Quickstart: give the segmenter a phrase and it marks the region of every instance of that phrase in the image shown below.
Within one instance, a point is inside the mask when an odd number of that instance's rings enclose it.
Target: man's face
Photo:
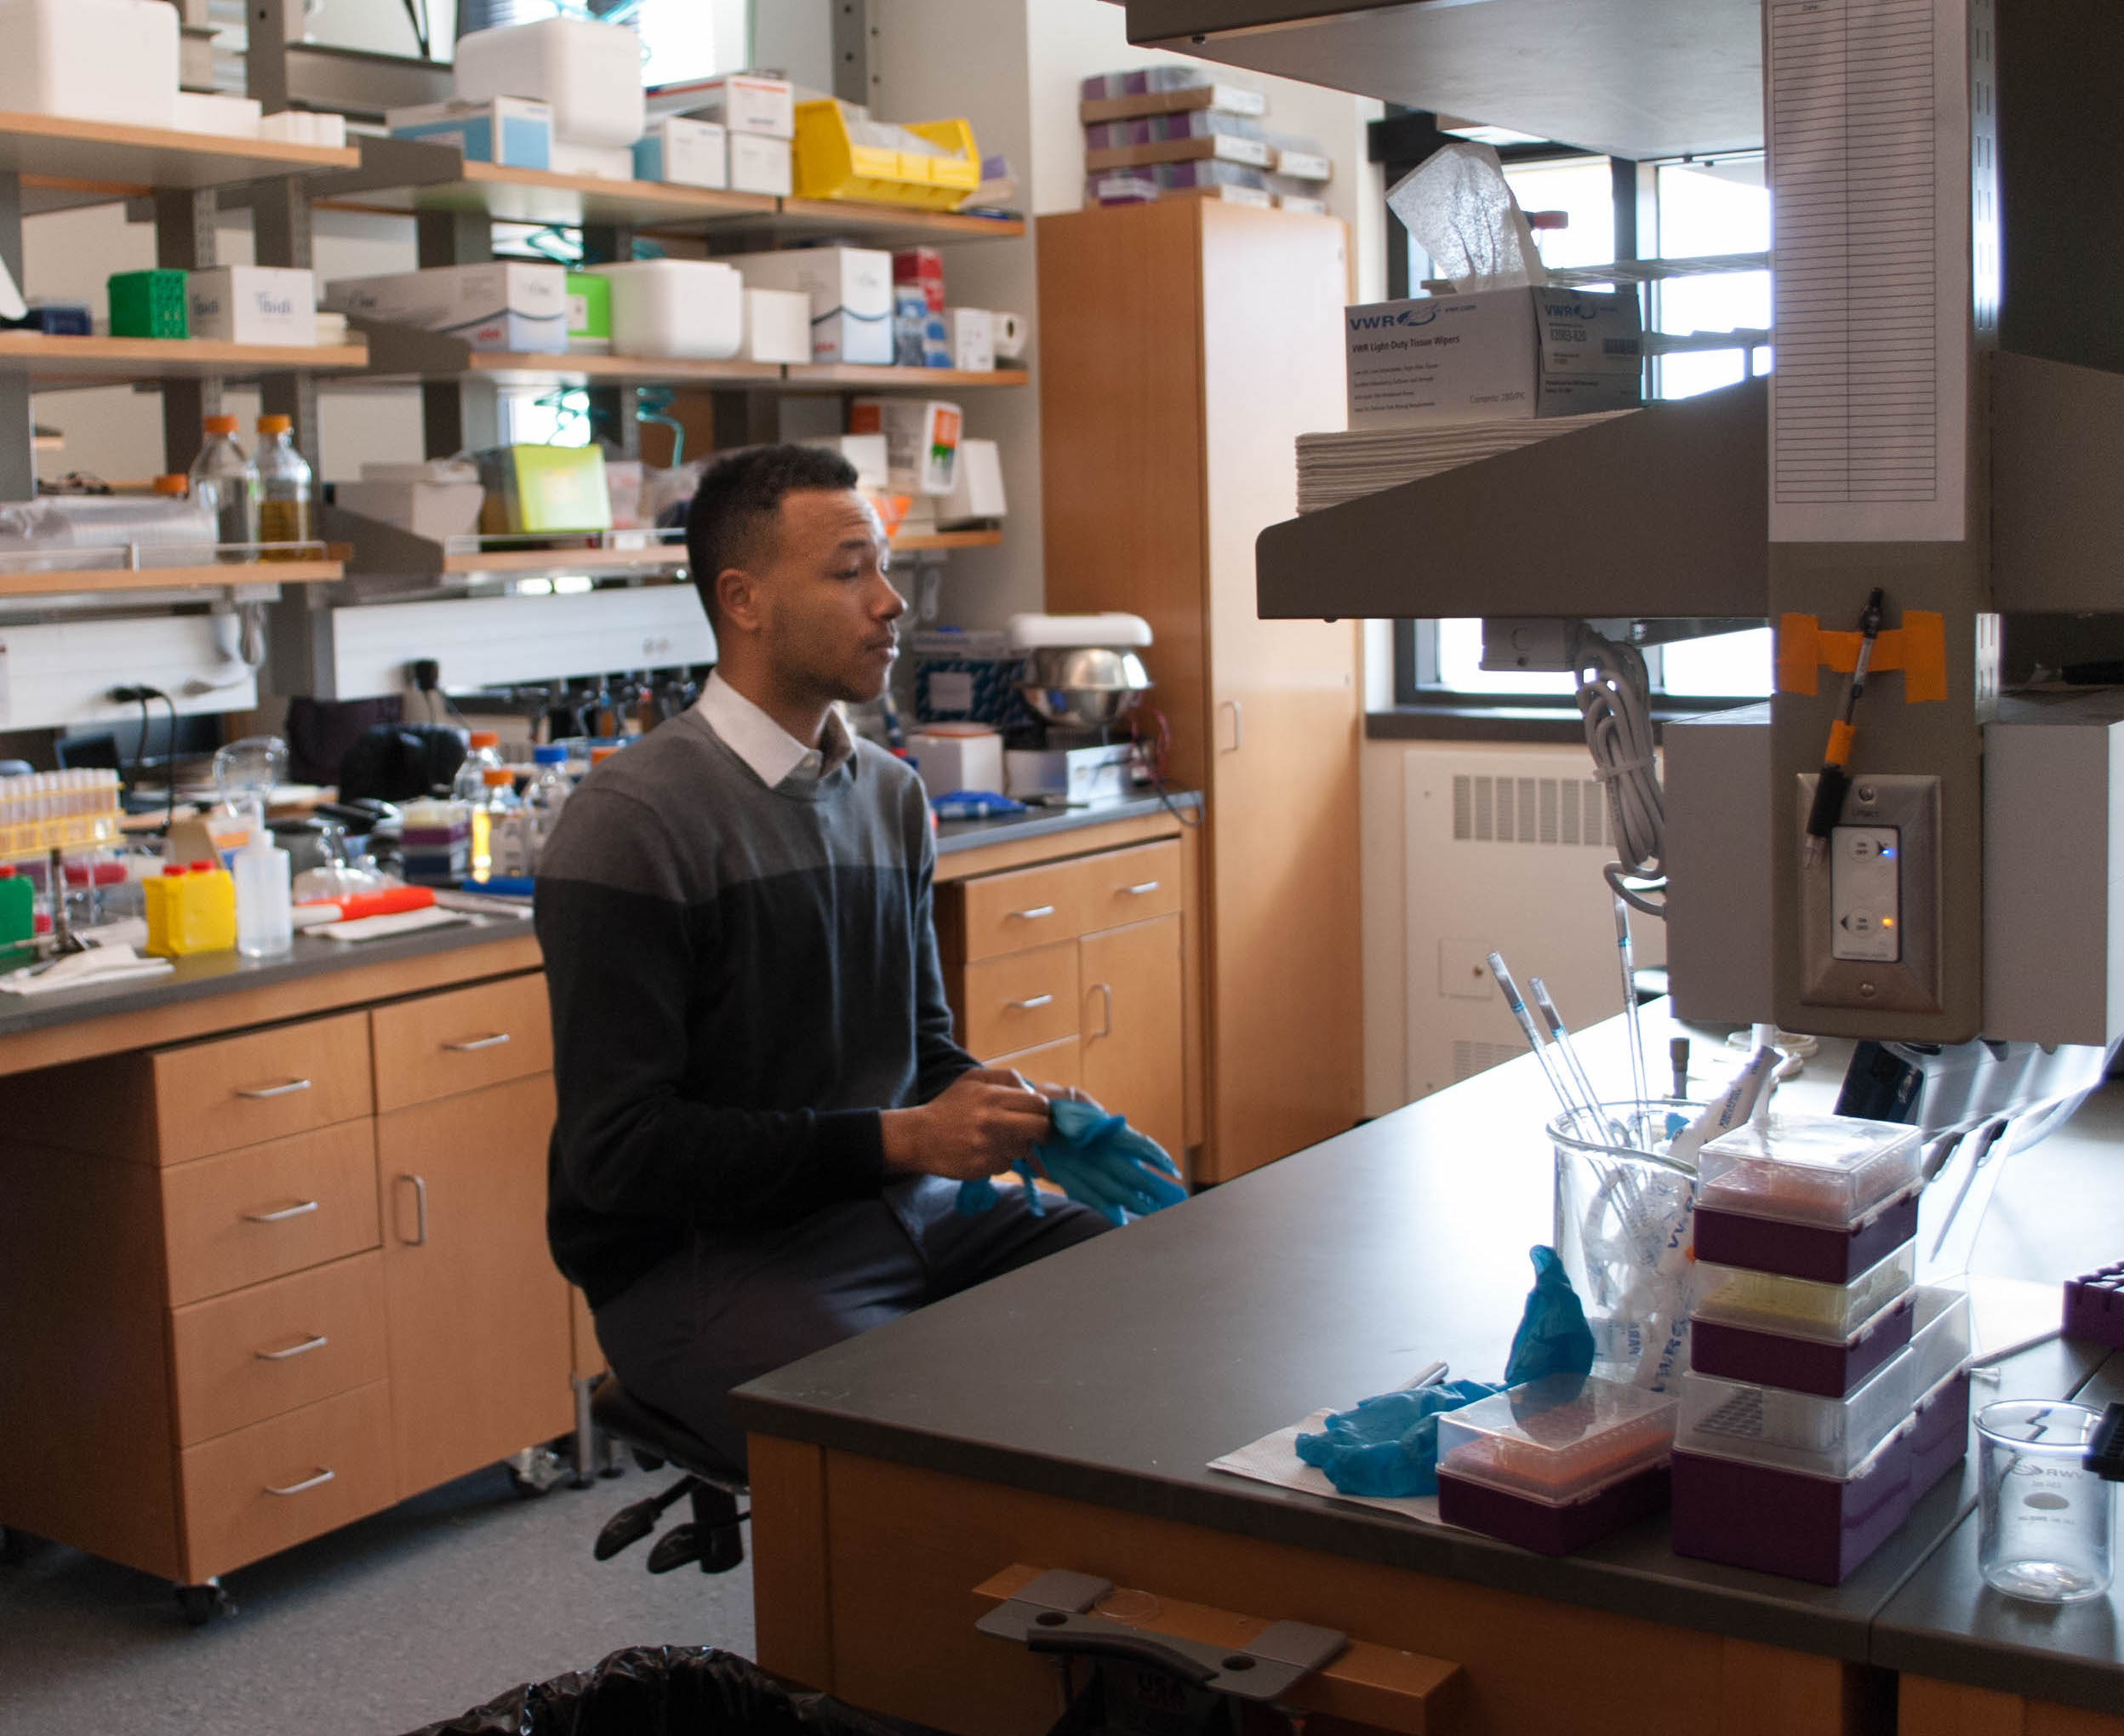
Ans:
[[[896,621],[907,605],[884,574],[887,543],[875,510],[854,490],[807,489],[786,494],[780,504],[778,541],[758,586],[762,644],[773,668],[787,689],[822,699],[861,703],[876,700],[883,690],[897,654]]]

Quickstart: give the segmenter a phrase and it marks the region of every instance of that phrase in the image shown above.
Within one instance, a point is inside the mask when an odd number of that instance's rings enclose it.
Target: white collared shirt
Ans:
[[[772,790],[795,776],[813,785],[854,757],[854,743],[837,709],[829,709],[819,746],[813,748],[790,734],[766,711],[728,684],[717,671],[711,673],[694,708],[716,734]]]

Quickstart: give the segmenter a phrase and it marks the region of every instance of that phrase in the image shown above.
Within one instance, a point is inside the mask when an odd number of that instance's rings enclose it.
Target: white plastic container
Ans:
[[[0,110],[57,114],[148,127],[172,128],[179,86],[179,14],[162,0],[0,0],[0,37],[8,49],[0,58]]]
[[[216,94],[201,94],[180,90],[174,100],[173,123],[179,130],[252,139],[260,136],[262,104],[256,100]]]
[[[1852,1393],[1840,1399],[1686,1372],[1682,1379],[1680,1420],[1674,1445],[1687,1452],[1735,1459],[1824,1477],[1846,1478],[1894,1431],[1908,1421],[1918,1397],[1916,1356],[1905,1349]]]
[[[744,281],[733,267],[714,261],[659,260],[599,266],[591,269],[611,282],[611,319],[614,351],[620,355],[679,359],[728,359],[739,354],[744,337]]]
[[[288,951],[293,944],[290,854],[272,845],[271,835],[261,819],[254,818],[248,842],[233,854],[232,871],[237,901],[237,951],[247,957],[265,957]]]
[[[743,273],[747,286],[806,293],[810,300],[812,362],[888,364],[893,362],[893,275],[891,254],[878,249],[831,247],[737,255],[729,261]],[[733,187],[738,187],[734,148],[740,135],[733,134]]]
[[[556,17],[528,24],[476,31],[460,39],[454,52],[456,94],[477,102],[498,96],[532,97],[551,105],[553,140],[591,147],[631,147],[644,130],[645,106],[642,78],[642,39],[637,33],[616,26]]]

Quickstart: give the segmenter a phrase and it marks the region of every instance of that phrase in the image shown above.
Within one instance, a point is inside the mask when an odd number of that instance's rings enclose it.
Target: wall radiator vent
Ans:
[[[1607,842],[1607,806],[1598,780],[1551,777],[1510,777],[1462,773],[1453,777],[1453,836],[1455,841],[1519,842],[1604,848]]]
[[[1582,747],[1445,743],[1411,747],[1404,755],[1405,1090],[1413,1099],[1521,1054],[1524,1046],[1483,962],[1489,950],[1502,951],[1524,989],[1529,976],[1542,975],[1571,1025],[1585,1028],[1621,1010],[1610,894],[1601,871],[1613,854],[1605,797]],[[1635,925],[1636,962],[1647,967],[1664,962],[1664,924],[1647,917]],[[1590,1060],[1599,1088],[1624,1094],[1622,1077]]]

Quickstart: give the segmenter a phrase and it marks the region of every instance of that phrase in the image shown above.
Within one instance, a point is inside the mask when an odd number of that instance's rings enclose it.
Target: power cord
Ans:
[[[1642,654],[1635,647],[1617,643],[1580,622],[1575,635],[1574,661],[1579,683],[1576,696],[1596,776],[1605,789],[1618,860],[1606,865],[1602,872],[1614,893],[1634,909],[1656,917],[1664,916],[1664,797],[1655,764],[1648,675]],[[1647,891],[1661,894],[1657,904],[1642,894]]]
[[[140,710],[140,735],[133,761],[133,785],[137,794],[146,761],[148,743],[151,729],[150,701],[161,700],[168,709],[169,722],[169,748],[165,768],[165,832],[174,823],[175,799],[175,766],[179,712],[171,696],[161,688],[148,684],[127,684],[108,688],[106,697],[114,704],[138,704]]]

